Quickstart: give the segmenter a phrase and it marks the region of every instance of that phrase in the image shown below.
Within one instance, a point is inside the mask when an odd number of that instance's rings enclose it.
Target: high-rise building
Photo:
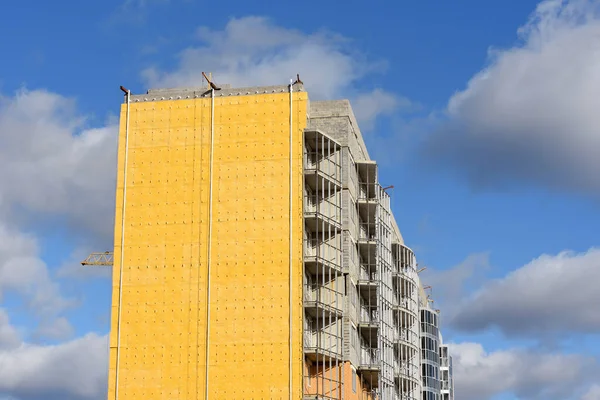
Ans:
[[[453,364],[449,349],[447,344],[442,343],[440,347],[440,370],[441,392],[440,400],[453,400],[454,398]]]
[[[437,313],[424,301],[414,253],[406,246],[391,211],[388,190],[379,184],[377,163],[370,159],[349,101],[310,101],[302,83],[284,86],[158,89],[139,95],[127,95],[121,109],[116,206],[109,372],[109,400],[200,399],[429,399],[430,388],[440,392]],[[437,354],[437,370],[429,370],[433,353]]]

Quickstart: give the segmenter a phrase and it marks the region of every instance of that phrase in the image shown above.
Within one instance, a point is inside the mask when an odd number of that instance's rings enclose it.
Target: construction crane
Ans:
[[[113,266],[113,259],[114,255],[113,252],[107,251],[102,253],[101,252],[91,253],[85,260],[81,262],[81,265],[86,266]]]

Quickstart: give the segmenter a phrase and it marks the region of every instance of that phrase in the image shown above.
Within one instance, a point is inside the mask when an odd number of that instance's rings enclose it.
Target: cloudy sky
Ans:
[[[122,96],[117,87],[122,84],[139,94],[151,87],[201,85],[201,71],[211,71],[216,81],[236,85],[285,84],[299,72],[313,99],[351,99],[373,157],[380,161],[382,184],[395,186],[392,203],[406,242],[416,250],[421,266],[428,266],[422,275],[443,313],[444,337],[455,353],[456,397],[465,400],[600,400],[600,126],[600,0],[478,0],[402,2],[346,1],[344,7],[319,1],[251,3],[231,0],[209,3],[198,0],[109,0],[101,2],[20,0],[3,6],[0,15],[0,194],[0,400],[96,400],[105,399],[110,288],[110,270],[81,268],[78,263],[89,251],[111,249],[112,239],[117,114]]]

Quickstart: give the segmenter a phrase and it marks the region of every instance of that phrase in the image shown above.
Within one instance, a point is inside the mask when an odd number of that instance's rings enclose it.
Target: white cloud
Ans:
[[[106,398],[108,363],[108,338],[91,333],[77,339],[56,345],[37,345],[24,342],[16,327],[12,326],[6,312],[0,308],[0,378],[0,398],[19,400],[98,400]],[[64,328],[66,320],[59,319],[57,326]]]
[[[574,394],[578,392],[588,380],[596,375],[598,366],[594,359],[580,355],[557,353],[544,353],[519,349],[506,349],[487,353],[481,344],[467,342],[450,345],[452,354],[454,358],[455,392],[457,398],[468,400],[477,400],[490,399],[499,394],[510,393],[521,399],[565,400],[574,398]]]
[[[432,297],[436,302],[440,302],[443,306],[442,321],[445,320],[444,316],[451,315],[459,305],[460,301],[463,297],[468,285],[473,285],[484,279],[484,274],[490,269],[489,253],[475,253],[470,255],[458,265],[446,270],[437,270],[428,268],[419,275],[423,284],[431,286]]]
[[[36,239],[16,231],[11,231],[0,223],[0,295],[9,292],[18,294],[26,303],[31,312],[43,318],[51,318],[57,315],[73,303],[62,296],[58,286],[51,278],[45,262],[39,258],[39,250]]]
[[[383,115],[390,115],[400,110],[407,110],[416,106],[406,97],[400,97],[380,89],[375,89],[368,93],[364,93],[357,96],[354,100],[352,105],[356,118],[362,122],[361,129],[368,131],[373,129],[374,122],[377,117]]]
[[[6,349],[14,348],[20,344],[20,336],[18,330],[12,325],[11,325],[9,317],[7,313],[4,309],[0,308],[0,352]]]
[[[367,62],[357,51],[353,51],[349,40],[338,35],[323,31],[309,34],[275,25],[263,17],[246,17],[230,20],[223,31],[216,31],[202,26],[198,31],[199,46],[186,48],[180,55],[178,67],[171,71],[162,71],[157,67],[151,67],[142,72],[147,84],[152,87],[178,87],[185,86],[200,87],[205,85],[201,71],[212,72],[214,81],[239,87],[262,85],[286,84],[299,73],[312,99],[333,99],[346,96],[363,103],[369,111],[362,111],[360,123],[369,123],[378,115],[390,113],[408,101],[380,89],[370,92],[358,91],[357,82],[371,72],[382,72],[386,66],[384,62]]]
[[[0,206],[4,212],[0,215],[22,223],[23,218],[38,218],[64,216],[71,224],[71,228],[79,233],[95,234],[98,240],[109,242],[112,236],[113,204],[116,169],[116,126],[110,126],[89,130],[85,126],[85,118],[76,112],[74,101],[53,93],[42,90],[21,90],[13,97],[0,97],[0,163],[3,167],[0,171]]]
[[[598,384],[593,384],[589,389],[584,395],[581,400],[600,400],[600,385]]]
[[[54,319],[42,321],[36,332],[36,336],[41,337],[57,340],[63,340],[70,337],[73,333],[74,329],[69,321],[64,317],[59,317]]]
[[[21,400],[55,399],[68,400],[98,400],[106,398],[108,363],[107,365],[108,343],[107,337],[89,334],[75,340],[53,346],[42,346],[23,343],[18,347],[7,350],[0,350],[0,393]]]
[[[532,183],[555,189],[563,189],[600,194],[600,177],[597,173],[600,168],[600,96],[600,2],[593,0],[547,0],[540,3],[528,22],[518,31],[521,44],[508,49],[491,51],[489,65],[470,80],[466,89],[453,95],[448,104],[448,122],[427,140],[426,156],[448,164],[467,174],[473,184],[482,187],[494,185],[509,187],[514,185]]]
[[[600,304],[600,292],[597,284],[600,280],[600,249],[593,248],[584,253],[578,254],[566,251],[556,255],[542,255],[524,266],[510,273],[506,277],[489,282],[460,305],[459,309],[452,321],[453,326],[465,330],[482,330],[495,326],[508,334],[531,334],[536,337],[558,333],[588,332],[592,333],[600,331],[600,314],[589,307],[594,304]]]
[[[86,129],[86,118],[76,112],[75,101],[43,90],[20,90],[12,97],[0,96],[0,165],[4,167],[0,171],[0,296],[13,295],[26,312],[28,318],[32,317],[38,324],[37,328],[26,326],[26,337],[63,339],[72,333],[72,327],[61,314],[77,303],[63,295],[54,275],[42,257],[40,238],[35,234],[40,225],[66,226],[75,240],[83,245],[108,245],[112,240],[113,205],[116,168],[116,127],[112,126],[95,129]]]

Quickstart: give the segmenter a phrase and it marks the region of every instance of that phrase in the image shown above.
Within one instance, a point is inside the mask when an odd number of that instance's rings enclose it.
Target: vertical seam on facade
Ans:
[[[209,225],[208,230],[208,243],[207,266],[207,295],[206,308],[207,322],[206,327],[205,372],[205,400],[209,400],[209,380],[210,330],[210,311],[211,289],[211,270],[212,236],[212,222],[213,200],[213,179],[214,145],[214,109],[215,105],[214,98],[214,89],[211,89],[211,133],[209,171],[209,214],[208,221]]]
[[[204,124],[203,114],[204,106],[202,103],[200,114],[200,139],[199,161],[200,165],[199,172],[200,176],[198,188],[199,188],[198,201],[198,252],[197,273],[196,308],[197,315],[196,320],[196,346],[195,351],[196,357],[196,371],[195,375],[196,381],[196,387],[195,396],[198,397],[200,390],[199,386],[200,374],[198,370],[199,360],[200,332],[200,283],[201,277],[202,255],[202,194],[203,172],[203,140],[204,134],[203,130]],[[194,152],[194,157],[197,157],[196,152]]]
[[[115,400],[119,399],[118,398],[119,371],[120,361],[120,354],[121,324],[123,284],[124,258],[124,243],[125,239],[124,235],[125,227],[126,188],[127,182],[128,145],[129,135],[130,107],[130,92],[128,89],[127,94],[126,119],[125,136],[125,150],[124,161],[123,184],[122,214],[121,241],[120,269],[119,276],[119,300],[117,324],[117,343],[115,377]]]
[[[189,319],[188,324],[187,347],[188,345],[187,357],[188,361],[187,365],[186,384],[186,389],[187,397],[190,398],[190,369],[192,358],[190,341],[192,321],[192,286],[193,282],[192,278],[193,264],[193,239],[190,248],[190,261],[188,279],[188,311]],[[194,120],[193,124],[192,167],[192,185],[195,190],[196,186],[196,125],[196,108],[197,100],[194,100],[193,107],[193,116]],[[190,204],[191,215],[190,234],[190,238],[193,238],[194,228],[194,190],[192,190],[192,198]],[[197,372],[196,375],[196,387],[197,385]],[[197,353],[197,345],[196,347],[195,353]]]
[[[293,400],[293,395],[292,391],[293,385],[293,319],[292,313],[293,309],[293,233],[292,227],[293,217],[293,196],[292,198],[293,188],[293,85],[290,80],[289,93],[290,108],[289,125],[289,180],[289,399]]]

